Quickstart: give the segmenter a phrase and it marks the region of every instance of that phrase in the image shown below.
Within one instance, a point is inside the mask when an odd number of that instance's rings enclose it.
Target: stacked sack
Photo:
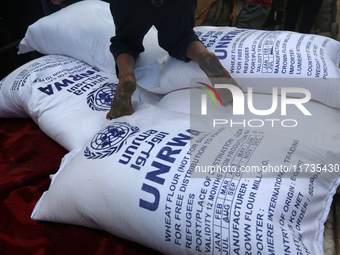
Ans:
[[[195,31],[207,48],[218,56],[221,62],[256,105],[257,109],[272,109],[276,98],[302,97],[300,101],[287,110],[287,118],[299,120],[299,126],[275,128],[241,124],[255,118],[264,121],[268,116],[259,117],[252,111],[245,111],[242,116],[235,116],[233,108],[216,106],[213,99],[207,102],[210,113],[203,117],[201,111],[202,87],[192,88],[193,79],[202,79],[208,83],[204,74],[195,62],[184,63],[170,57],[157,43],[157,32],[153,27],[144,39],[145,50],[136,63],[136,77],[139,86],[133,96],[134,114],[109,121],[105,119],[118,82],[115,76],[114,61],[109,50],[110,37],[114,35],[114,26],[108,4],[98,0],[79,2],[41,19],[29,27],[19,49],[20,54],[35,50],[47,55],[19,68],[0,82],[0,117],[32,117],[43,131],[71,152],[64,157],[60,169],[52,178],[51,185],[38,202],[32,214],[33,219],[75,224],[102,229],[121,237],[140,243],[167,254],[235,254],[255,252],[259,254],[281,253],[322,254],[323,227],[334,194],[339,182],[339,131],[340,126],[339,83],[340,42],[325,37],[281,31],[265,31],[220,27],[196,27]],[[287,87],[298,87],[309,91],[312,99],[319,102],[303,102],[303,96],[298,93],[280,94]],[[234,119],[238,126],[213,126],[215,119],[229,120]],[[283,113],[272,111],[270,118],[279,119]],[[301,115],[303,106],[311,112],[311,116]],[[278,93],[273,96],[274,87],[278,88]]]

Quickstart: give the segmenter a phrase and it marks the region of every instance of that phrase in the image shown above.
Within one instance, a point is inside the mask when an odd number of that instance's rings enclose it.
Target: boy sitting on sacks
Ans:
[[[214,53],[208,51],[200,41],[193,29],[195,25],[195,13],[197,5],[197,0],[110,0],[110,9],[115,24],[116,34],[111,40],[110,50],[115,60],[117,75],[119,82],[114,97],[111,109],[107,115],[107,119],[112,119],[126,115],[131,115],[133,112],[131,101],[131,97],[136,88],[136,79],[134,74],[135,62],[140,53],[144,51],[142,43],[145,35],[153,24],[158,31],[158,41],[160,46],[168,52],[170,56],[187,62],[191,60],[196,60],[199,64],[200,68],[204,71],[208,78],[231,78],[230,74],[222,65]],[[223,105],[227,106],[232,103],[232,97],[229,90],[219,90]],[[60,4],[62,0],[51,0],[53,3]]]

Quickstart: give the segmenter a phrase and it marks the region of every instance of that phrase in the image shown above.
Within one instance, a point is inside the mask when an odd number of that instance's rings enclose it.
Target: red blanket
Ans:
[[[142,246],[117,237],[105,232],[77,226],[44,222],[37,222],[30,219],[31,213],[36,203],[44,191],[48,189],[50,182],[49,175],[57,172],[62,157],[68,152],[45,135],[31,119],[0,119],[0,255],[31,255],[43,254],[80,255],[89,254],[94,255],[111,254],[136,254],[155,255],[159,253]]]

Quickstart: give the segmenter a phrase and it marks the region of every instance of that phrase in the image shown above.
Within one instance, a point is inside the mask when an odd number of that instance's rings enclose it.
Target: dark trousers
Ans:
[[[271,7],[264,7],[259,4],[257,4],[250,2],[246,2],[248,3],[243,4],[242,8],[238,16],[237,21],[235,25],[238,28],[259,29],[260,29],[266,20],[271,10]]]
[[[286,14],[284,22],[284,30],[295,31],[298,19],[303,8],[303,10],[299,30],[300,33],[310,33],[312,29],[315,19],[321,7],[323,0],[288,0],[286,7]]]
[[[111,43],[110,50],[115,59],[121,54],[124,53],[130,54],[135,60],[144,49],[142,43],[144,37],[153,24],[158,29],[158,39],[159,45],[169,53],[169,55],[178,59],[188,61],[186,54],[187,47],[191,42],[199,40],[193,30],[195,23],[195,13],[197,5],[197,0],[111,0],[110,8],[114,21],[116,29],[116,35],[111,38]]]

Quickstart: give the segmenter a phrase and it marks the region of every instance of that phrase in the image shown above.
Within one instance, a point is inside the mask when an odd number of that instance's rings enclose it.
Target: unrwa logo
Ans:
[[[128,138],[135,135],[139,131],[139,127],[134,127],[125,122],[119,123],[121,122],[114,122],[101,130],[96,134],[84,151],[84,156],[88,159],[101,159],[112,155],[113,154],[118,152],[126,142]]]
[[[106,83],[89,93],[87,99],[87,103],[92,110],[97,111],[106,111],[110,110],[115,92],[116,92],[117,84],[113,83]]]

